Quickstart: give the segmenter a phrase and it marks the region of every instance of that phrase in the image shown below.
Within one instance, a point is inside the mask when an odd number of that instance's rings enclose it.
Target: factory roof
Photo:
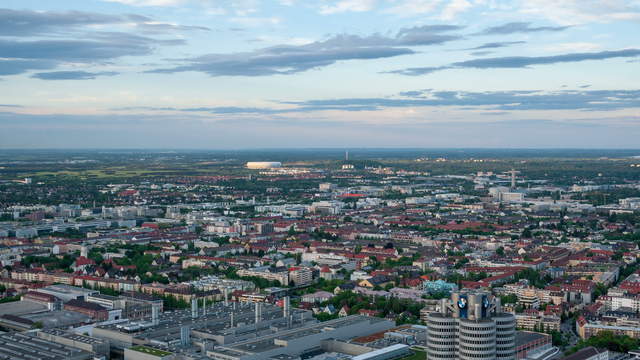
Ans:
[[[68,359],[92,359],[91,353],[71,347],[59,344],[39,338],[35,336],[22,333],[7,333],[0,335],[0,358],[6,358],[18,360],[38,359],[45,360]]]

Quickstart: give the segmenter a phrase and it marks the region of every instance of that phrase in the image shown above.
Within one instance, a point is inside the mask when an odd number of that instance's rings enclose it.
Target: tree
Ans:
[[[502,247],[498,247],[495,252],[496,252],[496,254],[502,257],[505,255],[504,250],[505,249],[501,246]]]
[[[339,314],[337,312],[333,314],[325,313],[326,312],[322,312],[315,315],[316,319],[322,322],[338,318]]]
[[[562,347],[566,346],[568,342],[567,341],[564,337],[563,334],[555,330],[551,330],[550,333],[552,340],[553,345],[556,346]]]
[[[603,331],[585,340],[581,340],[572,348],[566,354],[576,353],[575,352],[585,347],[592,346],[598,348],[606,348],[611,351],[625,353],[640,346],[640,341],[625,335],[617,335],[610,331]]]

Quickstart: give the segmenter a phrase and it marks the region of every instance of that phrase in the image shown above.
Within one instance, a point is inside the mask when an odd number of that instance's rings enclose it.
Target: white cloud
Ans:
[[[249,14],[257,12],[259,7],[259,0],[104,0],[102,1],[120,3],[125,5],[142,7],[146,6],[167,7],[176,7],[186,5],[194,5],[203,8],[206,13],[212,15],[221,15],[229,13],[234,13],[238,16],[246,16]],[[293,4],[294,0],[282,0],[283,4],[288,3]]]
[[[325,15],[338,13],[349,12],[364,12],[372,10],[375,4],[375,0],[341,0],[336,2],[331,5],[322,5],[320,8],[320,13]]]
[[[640,1],[634,0],[543,0],[522,0],[520,10],[522,13],[538,15],[560,24],[567,25],[571,25],[596,22],[601,23],[624,20],[640,20]]]
[[[255,42],[285,45],[299,46],[312,43],[316,40],[313,39],[300,37],[290,37],[284,38],[280,36],[266,35],[259,35],[250,41]]]
[[[451,20],[455,18],[457,14],[463,12],[467,10],[473,6],[469,1],[465,0],[451,0],[444,8],[440,17],[444,20]]]
[[[237,16],[239,17],[234,17],[229,20],[233,22],[242,25],[249,27],[256,27],[272,25],[279,25],[282,21],[282,19],[278,17],[259,17]]]
[[[391,13],[402,16],[414,16],[417,14],[422,14],[434,12],[438,8],[442,1],[443,0],[393,0],[394,5],[391,7],[385,10],[385,12]]]

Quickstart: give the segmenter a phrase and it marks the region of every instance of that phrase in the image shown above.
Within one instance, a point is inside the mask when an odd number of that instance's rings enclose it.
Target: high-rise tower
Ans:
[[[431,360],[450,360],[454,359],[473,360],[515,360],[515,328],[516,322],[513,314],[502,312],[500,300],[487,293],[479,292],[470,293],[454,292],[449,299],[442,299],[439,307],[440,311],[429,314],[427,318],[427,358]]]

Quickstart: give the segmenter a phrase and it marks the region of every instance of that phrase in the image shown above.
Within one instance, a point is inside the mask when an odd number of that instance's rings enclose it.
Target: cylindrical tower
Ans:
[[[450,360],[454,359],[469,360],[515,360],[515,327],[516,323],[514,315],[502,312],[500,301],[486,292],[453,292],[450,298],[441,301],[439,311],[429,313],[426,318],[427,328],[427,359],[432,360]]]
[[[465,319],[460,319],[458,331],[459,353],[458,358],[464,360],[495,359],[496,353],[496,335],[495,322],[490,319],[473,320]]]
[[[496,360],[516,360],[515,345],[516,320],[514,315],[509,313],[498,313],[492,317],[496,324]]]
[[[431,360],[450,360],[456,358],[458,346],[457,337],[458,319],[446,315],[441,313],[430,313],[427,318],[427,325],[428,329],[427,334],[427,358]]]

